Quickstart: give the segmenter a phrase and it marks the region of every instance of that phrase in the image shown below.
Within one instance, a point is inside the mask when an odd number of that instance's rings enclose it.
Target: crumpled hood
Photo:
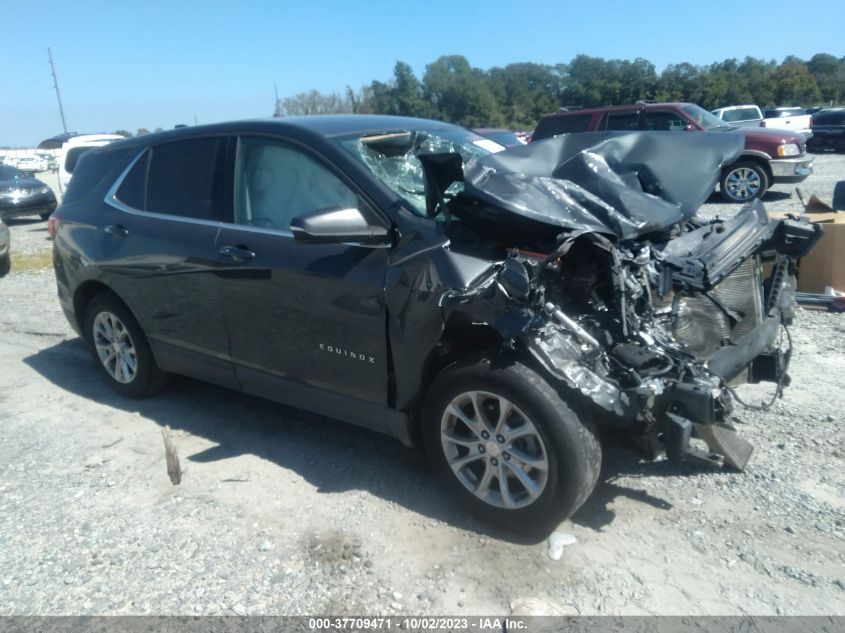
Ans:
[[[559,230],[589,230],[626,240],[664,229],[692,216],[713,192],[723,166],[732,163],[743,151],[742,135],[700,132],[604,132],[562,135],[470,161],[464,166],[464,196],[483,204],[463,207],[456,215],[480,213],[484,219],[521,232]]]

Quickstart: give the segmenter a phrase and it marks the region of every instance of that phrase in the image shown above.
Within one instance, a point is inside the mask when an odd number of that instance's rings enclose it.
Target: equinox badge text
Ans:
[[[319,348],[320,350],[344,356],[349,358],[366,362],[373,365],[375,364],[375,357],[351,351],[335,346],[320,343]]]

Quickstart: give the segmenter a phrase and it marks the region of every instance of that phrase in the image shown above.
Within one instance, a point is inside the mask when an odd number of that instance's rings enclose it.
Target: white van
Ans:
[[[114,134],[91,134],[75,136],[63,143],[58,156],[58,177],[60,192],[63,194],[71,178],[74,169],[81,155],[92,148],[102,146],[124,138],[123,136]]]

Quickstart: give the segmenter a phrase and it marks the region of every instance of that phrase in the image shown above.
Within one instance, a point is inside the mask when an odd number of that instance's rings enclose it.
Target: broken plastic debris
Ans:
[[[561,605],[553,604],[547,601],[535,598],[518,598],[511,603],[511,615],[516,616],[550,616],[579,615],[578,609],[568,605]]]
[[[577,541],[576,537],[568,533],[555,531],[548,538],[549,546],[549,557],[553,560],[560,560],[563,554],[565,547],[575,544]]]

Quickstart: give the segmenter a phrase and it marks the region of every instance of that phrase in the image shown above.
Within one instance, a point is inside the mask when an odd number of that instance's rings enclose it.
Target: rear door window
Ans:
[[[152,151],[148,168],[146,202],[144,210],[197,219],[222,219],[222,193],[225,155],[223,138],[202,138],[170,143],[155,147]]]
[[[683,131],[689,122],[678,114],[671,111],[652,111],[646,113],[646,129],[657,131]]]
[[[225,177],[225,154],[226,138],[212,137],[172,142],[157,146],[148,150],[138,159],[121,184],[115,196],[119,201],[134,209],[194,219],[218,221],[222,219],[224,197],[223,192]]]
[[[573,115],[551,116],[540,121],[534,133],[533,139],[537,140],[565,133],[576,133],[586,131],[592,117],[590,113]]]
[[[606,125],[605,129],[609,130],[626,131],[639,130],[639,112],[635,111],[631,112],[619,112],[609,113],[606,118]]]

